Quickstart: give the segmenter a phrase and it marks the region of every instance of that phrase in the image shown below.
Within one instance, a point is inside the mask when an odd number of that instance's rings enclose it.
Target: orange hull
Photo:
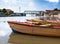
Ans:
[[[11,27],[12,28],[17,31],[20,32],[30,34],[36,35],[40,35],[51,36],[60,37],[60,29],[53,28],[47,27],[49,28],[46,27],[34,26],[25,25],[12,22],[8,22]]]

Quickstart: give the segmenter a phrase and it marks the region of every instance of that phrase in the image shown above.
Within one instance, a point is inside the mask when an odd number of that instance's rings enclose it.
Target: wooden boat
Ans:
[[[28,24],[21,22],[12,21],[8,21],[8,22],[10,26],[10,27],[19,32],[26,33],[34,35],[38,35],[51,36],[60,37],[60,26],[59,28],[60,25],[56,27],[59,27],[57,28],[52,28],[55,26],[52,26],[48,25],[50,26],[44,25],[40,25]]]

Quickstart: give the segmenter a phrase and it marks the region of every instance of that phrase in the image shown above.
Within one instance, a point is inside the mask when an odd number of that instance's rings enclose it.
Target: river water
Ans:
[[[60,38],[50,37],[39,36],[35,36],[29,35],[18,33],[12,33],[10,38],[9,42],[13,44],[60,44]]]
[[[60,44],[60,38],[50,37],[38,36],[34,36],[23,34],[19,33],[15,33],[13,32],[10,37],[9,42],[9,43],[14,44]],[[23,21],[23,22],[27,20],[25,19],[29,19],[34,18],[32,19],[37,18],[39,17],[0,17],[0,21],[5,21],[14,20],[19,21]]]
[[[37,18],[43,18],[39,16],[35,17],[31,16],[24,17],[26,16],[20,16],[18,17],[0,17],[0,21],[8,21],[12,20],[13,22],[13,20],[25,22],[27,18],[28,19],[32,19]]]

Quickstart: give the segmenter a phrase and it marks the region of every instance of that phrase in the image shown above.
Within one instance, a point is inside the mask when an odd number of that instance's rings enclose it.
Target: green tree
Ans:
[[[58,10],[59,12],[58,8],[55,8],[53,14],[54,15],[58,15]]]
[[[8,11],[4,8],[5,9],[2,9],[3,14],[4,13]]]
[[[3,13],[6,15],[4,16],[8,16],[9,15],[8,12]]]
[[[58,10],[58,8],[53,9],[56,10]]]
[[[53,19],[55,19],[54,16],[57,15],[58,15],[58,10],[59,12],[58,8],[56,8],[54,9],[52,15],[53,13]]]
[[[0,11],[1,12],[2,12],[1,8]]]
[[[4,16],[8,16],[9,15],[6,9],[4,8],[3,10],[2,8],[2,12],[6,15]]]

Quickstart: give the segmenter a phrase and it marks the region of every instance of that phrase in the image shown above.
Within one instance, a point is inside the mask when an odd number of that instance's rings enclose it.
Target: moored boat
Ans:
[[[9,24],[11,28],[19,32],[30,34],[35,35],[40,35],[49,36],[53,36],[60,37],[60,25],[55,25],[57,24],[53,25],[48,24],[46,25],[36,25],[31,23],[23,22],[10,21],[8,21]],[[58,26],[56,28],[53,26]]]

